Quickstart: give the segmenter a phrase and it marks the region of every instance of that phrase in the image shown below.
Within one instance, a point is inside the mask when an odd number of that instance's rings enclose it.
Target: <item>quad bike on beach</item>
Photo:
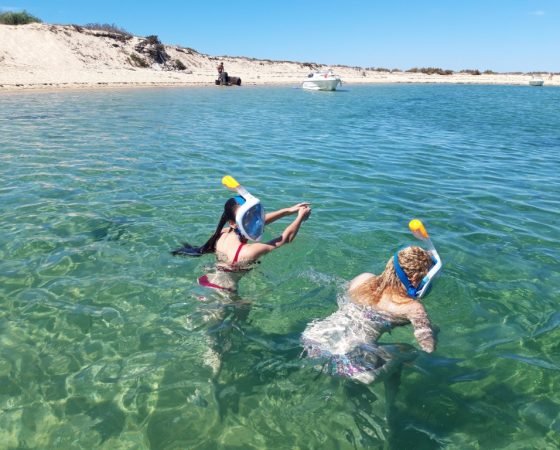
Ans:
[[[241,78],[239,77],[232,76],[228,76],[227,72],[223,72],[218,79],[215,80],[215,84],[218,85],[227,86],[231,86],[235,85],[237,86],[241,86]]]

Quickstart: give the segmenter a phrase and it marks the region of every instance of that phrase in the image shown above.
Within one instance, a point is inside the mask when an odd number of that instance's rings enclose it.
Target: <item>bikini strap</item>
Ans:
[[[241,243],[238,248],[235,255],[233,262],[233,264],[237,263],[239,254],[242,248],[245,244],[243,243]]]

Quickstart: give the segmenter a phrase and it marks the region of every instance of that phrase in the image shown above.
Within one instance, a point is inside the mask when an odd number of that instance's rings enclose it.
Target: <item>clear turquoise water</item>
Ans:
[[[477,449],[557,448],[560,440],[560,219],[560,89],[501,86],[384,85],[361,87],[347,86],[335,93],[314,93],[290,88],[174,89],[14,94],[0,95],[0,441],[3,448],[125,449],[350,449],[354,448]],[[299,336],[308,322],[334,312],[342,283],[362,271],[380,272],[394,250],[413,241],[406,224],[412,216],[424,219],[445,262],[445,271],[426,303],[433,322],[440,327],[438,352],[419,356],[404,368],[395,404],[386,399],[384,383],[366,386],[321,374],[300,358]],[[223,174],[233,174],[274,210],[303,200],[313,202],[313,213],[293,244],[270,255],[240,283],[240,302],[228,303],[195,285],[213,259],[172,258],[168,251],[183,241],[203,243],[215,227],[228,192],[219,185]],[[408,326],[384,337],[383,341],[416,345]],[[281,231],[287,220],[270,226],[269,235]],[[219,357],[222,369],[214,376],[211,365]]]

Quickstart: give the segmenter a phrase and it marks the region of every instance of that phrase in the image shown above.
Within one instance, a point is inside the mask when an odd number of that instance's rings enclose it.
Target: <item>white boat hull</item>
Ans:
[[[307,80],[302,83],[302,89],[321,91],[334,91],[338,87],[341,82],[340,78],[326,78],[324,79],[313,79]]]
[[[543,86],[544,82],[544,80],[538,79],[536,80],[530,80],[529,83],[532,86]]]

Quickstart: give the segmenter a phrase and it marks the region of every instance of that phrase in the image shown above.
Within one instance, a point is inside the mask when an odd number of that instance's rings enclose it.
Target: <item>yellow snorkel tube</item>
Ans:
[[[236,179],[229,175],[227,175],[222,178],[222,184],[227,188],[233,190],[235,190],[237,193],[245,198],[245,195],[250,195],[246,189],[242,186],[240,184]]]
[[[431,247],[429,248],[434,248],[433,244],[425,227],[423,223],[418,219],[412,219],[409,223],[409,229],[417,239],[424,241]]]
[[[442,268],[442,262],[440,257],[432,242],[428,233],[423,223],[418,219],[414,219],[409,222],[409,229],[417,239],[425,242],[428,246],[428,251],[434,262],[434,265],[420,283],[416,290],[415,298],[420,298],[428,293],[434,278],[438,275]]]

